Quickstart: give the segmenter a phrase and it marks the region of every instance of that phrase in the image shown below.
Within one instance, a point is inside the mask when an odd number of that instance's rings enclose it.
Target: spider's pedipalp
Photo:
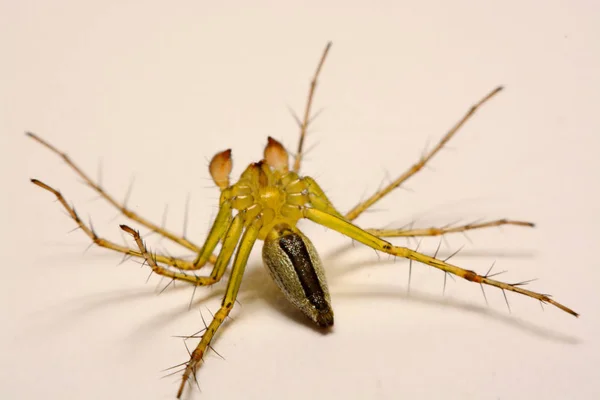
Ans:
[[[231,152],[231,148],[223,151],[216,154],[211,160],[209,166],[209,171],[212,178],[215,184],[219,187],[221,191],[227,188],[230,184],[229,177],[233,167],[232,163]]]
[[[264,150],[264,158],[267,164],[274,169],[282,173],[287,173],[289,169],[289,157],[288,153],[281,143],[269,136],[268,138],[268,142]]]

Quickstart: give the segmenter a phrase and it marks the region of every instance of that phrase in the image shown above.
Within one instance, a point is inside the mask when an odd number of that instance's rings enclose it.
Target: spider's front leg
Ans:
[[[222,279],[231,258],[237,246],[237,252],[225,294],[220,309],[214,314],[214,318],[206,328],[198,346],[192,353],[186,367],[177,395],[179,399],[189,379],[195,372],[199,365],[216,332],[231,311],[236,299],[249,255],[263,225],[262,214],[247,213],[246,210],[239,212],[232,219],[232,209],[253,200],[247,193],[248,186],[240,185],[229,186],[229,175],[232,169],[231,150],[226,150],[214,156],[210,164],[210,172],[213,180],[221,190],[220,206],[217,217],[203,246],[196,259],[195,264],[203,264],[218,244],[222,242],[221,250],[218,255],[210,276],[198,276],[165,268],[159,265],[153,255],[149,252],[137,231],[125,225],[120,227],[132,236],[145,260],[155,273],[176,280],[188,282],[196,286],[208,286],[214,284]]]
[[[549,303],[574,316],[579,316],[576,312],[558,302],[555,301],[547,295],[538,293],[521,288],[518,284],[511,284],[491,279],[487,276],[479,275],[473,271],[464,269],[450,264],[443,261],[404,247],[396,246],[360,228],[344,219],[315,208],[304,208],[304,217],[343,234],[372,248],[394,256],[397,256],[420,262],[457,276],[469,281],[496,287],[502,290],[506,290],[518,293],[538,300],[543,303]]]
[[[67,212],[69,216],[90,239],[95,245],[111,250],[122,253],[128,256],[143,258],[142,253],[136,250],[118,244],[97,235],[90,223],[89,225],[83,222],[73,206],[69,205],[66,199],[59,191],[48,185],[36,179],[31,179],[31,182],[37,186],[55,195],[57,199]],[[155,261],[183,270],[189,270],[195,268],[194,264],[185,260],[159,254],[154,254]]]
[[[229,314],[236,300],[246,266],[252,248],[258,237],[259,232],[262,226],[262,220],[260,215],[248,224],[241,239],[233,265],[232,271],[227,285],[226,292],[219,309],[214,315],[213,319],[204,332],[200,341],[196,348],[192,353],[188,362],[177,394],[177,398],[181,397],[186,383],[192,375],[194,375],[216,332],[226,318]],[[234,245],[231,251],[233,252]]]
[[[148,220],[126,207],[126,201],[120,202],[104,190],[100,183],[94,181],[76,164],[71,159],[67,154],[61,151],[37,135],[31,132],[26,132],[26,135],[60,157],[84,182],[102,198],[117,209],[122,214],[129,219],[138,223],[154,232],[196,253],[200,252],[201,248],[184,237],[179,236]],[[121,246],[111,241],[98,237],[91,227],[83,223],[75,211],[74,207],[70,206],[59,191],[44,183],[36,179],[31,179],[32,183],[54,194],[67,211],[69,215],[95,244],[102,247],[134,257],[142,257],[141,253],[129,248]],[[200,268],[203,264],[197,262],[191,263],[187,261],[161,255],[155,255],[156,259],[161,262],[182,270],[196,269]],[[217,258],[211,254],[206,257],[204,262],[209,262],[213,265]]]
[[[199,276],[182,272],[177,272],[160,266],[156,257],[149,252],[141,237],[139,232],[126,225],[120,225],[121,229],[130,234],[134,239],[142,256],[155,273],[176,280],[186,281],[197,286],[206,286],[211,285],[219,281],[223,275],[242,233],[244,222],[244,215],[239,213],[232,219],[232,203],[235,199],[229,186],[229,175],[232,169],[231,150],[226,150],[215,155],[211,161],[209,170],[213,180],[221,190],[219,211],[207,237],[195,260],[191,269],[198,269],[205,264],[218,244],[222,241],[222,247],[214,263],[213,270],[209,276]]]

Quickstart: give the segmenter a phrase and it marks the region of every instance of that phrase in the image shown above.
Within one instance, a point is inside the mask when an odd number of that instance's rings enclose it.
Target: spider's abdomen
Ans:
[[[324,272],[320,258],[310,240],[298,230],[293,230],[289,225],[281,224],[274,227],[265,240],[263,251],[263,261],[271,276],[288,300],[319,326],[324,328],[332,326],[334,322],[330,299]]]

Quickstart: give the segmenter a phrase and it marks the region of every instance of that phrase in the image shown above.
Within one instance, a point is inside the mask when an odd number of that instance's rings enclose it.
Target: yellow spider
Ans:
[[[186,383],[197,370],[215,334],[234,306],[250,253],[257,240],[264,240],[263,261],[273,279],[288,299],[319,327],[326,329],[333,325],[334,317],[323,267],[313,244],[296,226],[300,219],[305,218],[341,233],[376,250],[392,255],[423,263],[475,283],[484,284],[525,295],[553,305],[570,314],[578,316],[576,312],[545,295],[521,288],[522,283],[511,284],[491,279],[489,275],[481,275],[411,249],[392,245],[382,237],[434,236],[500,225],[513,225],[533,227],[532,223],[505,219],[456,227],[402,230],[362,229],[351,222],[363,212],[418,172],[453,136],[468,119],[486,102],[501,91],[502,87],[496,88],[475,104],[455,126],[451,128],[437,145],[393,182],[344,214],[337,210],[314,179],[299,174],[303,153],[304,140],[311,113],[311,107],[318,78],[331,44],[326,46],[311,83],[294,164],[290,170],[288,153],[280,143],[269,137],[262,160],[248,166],[237,182],[232,184],[229,177],[232,167],[231,150],[222,151],[212,158],[209,168],[213,180],[221,192],[218,214],[202,247],[172,233],[138,215],[114,199],[75,165],[68,156],[32,133],[26,134],[57,154],[92,188],[130,219],[196,253],[194,262],[150,252],[142,240],[139,232],[125,225],[120,225],[123,230],[133,236],[138,249],[121,246],[97,236],[92,227],[85,224],[59,191],[34,178],[33,183],[54,194],[75,222],[97,245],[143,259],[156,274],[176,280],[185,281],[196,286],[207,286],[220,282],[233,256],[233,265],[221,307],[203,332],[200,342],[186,363],[177,397],[181,397]],[[213,265],[210,275],[200,276],[193,273],[208,263]],[[220,243],[222,247],[216,256],[212,254]]]

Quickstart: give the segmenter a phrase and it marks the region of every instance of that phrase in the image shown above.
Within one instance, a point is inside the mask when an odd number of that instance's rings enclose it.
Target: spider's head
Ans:
[[[216,154],[212,159],[209,166],[210,173],[214,182],[221,190],[220,204],[242,213],[244,221],[251,221],[260,214],[262,221],[262,227],[258,235],[259,239],[264,239],[271,229],[278,224],[286,224],[293,227],[302,216],[303,208],[310,203],[307,183],[296,173],[289,170],[289,156],[282,144],[269,136],[264,152],[264,157],[261,161],[250,164],[243,172],[237,182],[232,183],[229,178],[232,169],[231,150],[226,150]]]

